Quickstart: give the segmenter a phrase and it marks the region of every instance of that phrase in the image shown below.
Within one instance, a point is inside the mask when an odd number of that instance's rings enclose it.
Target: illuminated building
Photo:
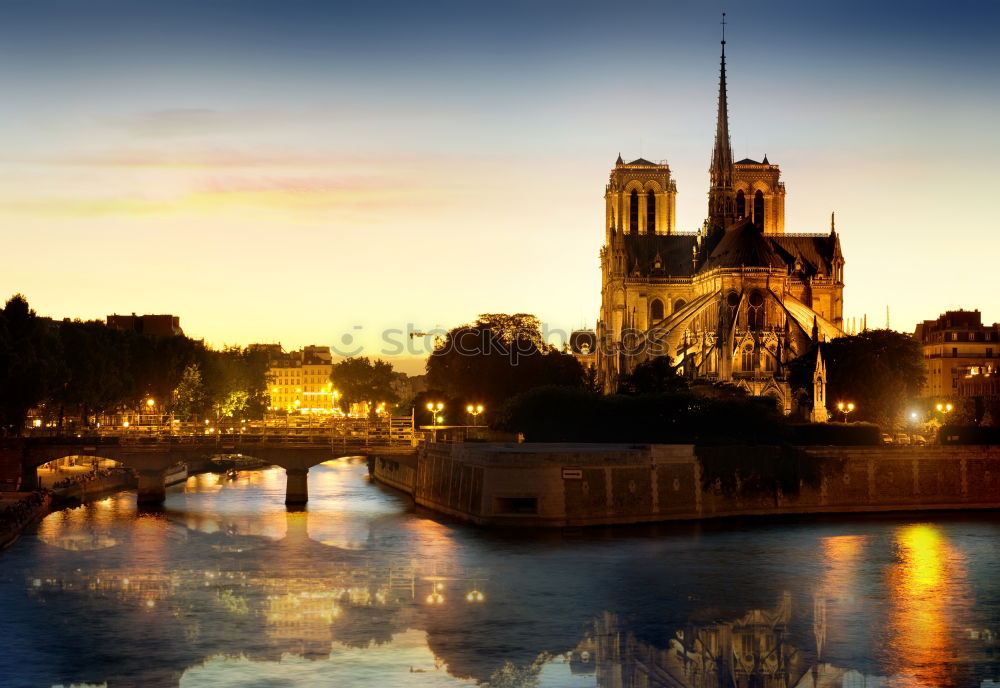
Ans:
[[[960,310],[945,312],[935,320],[927,320],[917,325],[914,334],[922,349],[928,374],[922,394],[927,397],[968,396],[990,396],[990,389],[996,390],[996,372],[1000,349],[1000,324],[983,326],[979,310],[969,311]]]
[[[715,144],[711,163],[708,218],[698,232],[677,233],[673,208],[677,189],[668,164],[641,159],[625,162],[619,154],[606,188],[605,244],[601,251],[602,303],[598,325],[598,375],[604,391],[614,391],[618,378],[645,360],[666,355],[689,378],[730,382],[752,394],[773,396],[787,412],[792,408],[785,364],[810,350],[812,343],[842,336],[843,312],[844,260],[832,217],[830,230],[813,234],[786,234],[784,219],[785,190],[778,167],[765,156],[761,162],[749,159],[733,162],[728,125],[725,53],[723,40]]]
[[[271,408],[273,412],[316,414],[340,413],[337,404],[337,393],[330,378],[333,368],[332,357],[329,347],[307,346],[300,350],[286,353],[281,351],[272,352],[269,361],[267,377]]]

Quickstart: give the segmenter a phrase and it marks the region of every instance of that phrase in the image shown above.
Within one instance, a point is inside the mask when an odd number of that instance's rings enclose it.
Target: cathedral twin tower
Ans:
[[[778,165],[749,159],[733,162],[728,126],[725,50],[723,39],[715,142],[711,159],[707,219],[699,232],[685,233],[676,231],[675,201],[677,189],[668,165],[639,158],[626,164],[619,154],[606,189],[605,245],[601,251],[602,303],[598,329],[598,374],[606,391],[614,391],[621,377],[643,360],[666,355],[689,378],[732,383],[755,395],[770,395],[788,412],[794,404],[784,371],[787,362],[811,349],[813,342],[842,335],[843,258],[836,229],[816,234],[786,234],[784,224],[784,189]]]

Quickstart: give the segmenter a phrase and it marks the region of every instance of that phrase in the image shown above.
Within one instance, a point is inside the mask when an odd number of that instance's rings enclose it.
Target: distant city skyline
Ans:
[[[678,229],[693,232],[704,220],[715,111],[720,11],[726,10],[730,119],[734,155],[779,163],[787,187],[786,232],[825,232],[834,210],[846,257],[844,315],[883,327],[888,304],[894,328],[905,331],[952,308],[981,309],[985,323],[1000,320],[995,294],[993,216],[1000,57],[990,33],[1000,11],[996,5],[911,3],[906,9],[853,2],[821,7],[778,1],[752,10],[685,1],[618,13],[602,3],[506,3],[499,5],[381,3],[376,10],[336,3],[41,2],[0,5],[0,82],[9,104],[0,115],[0,221],[6,230],[8,260],[0,280],[4,298],[21,291],[43,315],[97,319],[112,313],[173,313],[187,333],[215,345],[281,341],[289,349],[308,344],[363,347],[361,355],[380,356],[383,330],[450,328],[486,312],[529,312],[562,331],[593,325],[598,316],[604,185],[616,157],[667,159],[678,184]],[[419,372],[419,363],[399,361],[407,372]]]

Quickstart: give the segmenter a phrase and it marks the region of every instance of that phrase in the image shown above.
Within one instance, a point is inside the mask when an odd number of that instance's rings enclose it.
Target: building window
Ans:
[[[651,304],[650,309],[650,318],[653,323],[663,319],[664,315],[664,309],[663,302],[658,299],[654,299]]]
[[[736,214],[739,219],[745,217],[746,211],[746,202],[745,195],[743,190],[739,190],[736,195]]]
[[[743,349],[742,356],[742,370],[745,372],[752,372],[754,368],[753,361],[753,346],[748,345]]]
[[[953,358],[957,358],[958,356],[958,349],[954,347],[952,349],[952,356]]]
[[[759,190],[757,190],[754,195],[753,208],[753,222],[759,229],[763,229],[764,223],[764,200],[763,193]]]
[[[675,313],[682,309],[686,304],[686,303],[683,299],[679,299],[675,302],[674,307],[674,311]]]
[[[646,215],[647,213],[646,229],[647,233],[654,234],[656,229],[656,197],[654,191],[650,189],[647,194],[647,198]]]
[[[985,357],[988,358],[992,358],[993,356],[993,349],[991,348],[986,348],[985,353]]]
[[[639,214],[638,193],[634,188],[630,193],[629,210],[629,224],[628,231],[631,233],[637,233],[638,229]]]
[[[769,354],[766,350],[763,355],[764,355],[765,369],[766,372],[774,372],[774,360],[773,356]]]
[[[957,332],[953,332],[952,334],[951,332],[951,340],[954,341],[958,341],[958,334]]]

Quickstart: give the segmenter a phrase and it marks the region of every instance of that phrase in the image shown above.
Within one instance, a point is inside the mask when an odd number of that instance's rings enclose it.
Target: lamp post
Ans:
[[[484,411],[484,407],[481,403],[476,405],[469,404],[466,408],[467,413],[471,416],[471,424],[474,425],[477,423],[477,419],[480,414]]]
[[[436,427],[440,418],[438,415],[444,408],[444,404],[441,402],[433,403],[435,402],[428,402],[426,406],[431,415],[432,419],[432,426]]]
[[[852,402],[838,402],[837,408],[842,414],[843,422],[847,423],[847,415],[855,410],[855,404]]]

